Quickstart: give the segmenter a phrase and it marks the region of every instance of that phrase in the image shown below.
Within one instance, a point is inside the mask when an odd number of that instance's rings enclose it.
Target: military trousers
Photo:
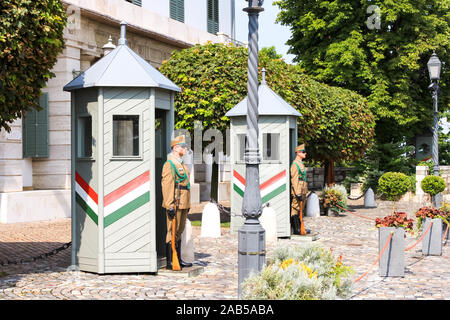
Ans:
[[[167,227],[166,242],[167,243],[172,241],[172,224],[175,220],[176,221],[175,230],[175,241],[179,241],[181,240],[181,236],[185,228],[186,221],[189,210],[190,209],[178,209],[177,211],[176,209],[176,214],[174,219],[169,218],[169,214],[166,214]]]

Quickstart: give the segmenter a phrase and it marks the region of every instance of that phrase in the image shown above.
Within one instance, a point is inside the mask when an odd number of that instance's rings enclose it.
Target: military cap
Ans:
[[[300,144],[302,145],[297,146],[295,150],[295,152],[303,151],[307,151],[305,149],[305,144]]]
[[[181,135],[175,138],[171,141],[171,148],[172,148],[176,145],[182,145],[180,146],[184,147],[186,146],[186,142],[185,135]]]

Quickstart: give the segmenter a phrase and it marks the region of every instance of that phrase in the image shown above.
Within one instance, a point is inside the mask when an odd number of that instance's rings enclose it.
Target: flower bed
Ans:
[[[350,295],[352,288],[352,282],[348,276],[353,272],[351,267],[345,266],[342,262],[342,256],[336,259],[333,254],[317,244],[304,244],[300,246],[296,246],[277,248],[274,253],[260,273],[251,275],[242,285],[243,299],[257,299],[296,300],[313,300],[346,298]]]

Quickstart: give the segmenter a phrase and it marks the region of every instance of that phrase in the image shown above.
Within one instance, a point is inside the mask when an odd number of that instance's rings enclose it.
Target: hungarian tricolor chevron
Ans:
[[[286,190],[286,170],[283,171],[274,176],[266,181],[260,185],[260,190],[262,202],[263,203],[267,202]],[[235,169],[233,172],[233,188],[239,195],[243,197],[245,189],[245,180]]]
[[[76,201],[80,206],[93,221],[97,224],[98,222],[98,196],[97,194],[80,175],[76,171],[75,184],[75,191]]]
[[[104,209],[103,213],[104,217],[104,226],[105,228],[147,203],[150,199],[150,175],[148,170],[142,174],[115,190],[104,197]],[[76,200],[90,218],[98,225],[98,195],[76,171],[75,187],[76,195]]]
[[[104,197],[104,226],[107,227],[118,220],[150,201],[150,175],[148,170],[142,174]]]

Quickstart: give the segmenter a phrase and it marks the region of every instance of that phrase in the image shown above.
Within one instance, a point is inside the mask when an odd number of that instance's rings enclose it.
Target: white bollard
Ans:
[[[320,208],[319,199],[317,195],[313,192],[312,192],[308,198],[306,204],[306,216],[309,217],[319,217],[320,215]]]
[[[208,237],[217,238],[221,236],[220,219],[220,213],[218,208],[216,204],[210,202],[210,203],[206,204],[203,210],[202,214],[201,237]]]
[[[272,208],[268,207],[264,207],[263,210],[262,214],[259,219],[260,222],[265,231],[266,243],[269,246],[278,244],[277,243],[278,238],[277,233],[277,219],[275,211]]]
[[[183,261],[189,263],[193,263],[195,259],[194,254],[194,243],[192,235],[192,228],[191,223],[189,219],[186,219],[186,225],[181,237],[181,257]]]

